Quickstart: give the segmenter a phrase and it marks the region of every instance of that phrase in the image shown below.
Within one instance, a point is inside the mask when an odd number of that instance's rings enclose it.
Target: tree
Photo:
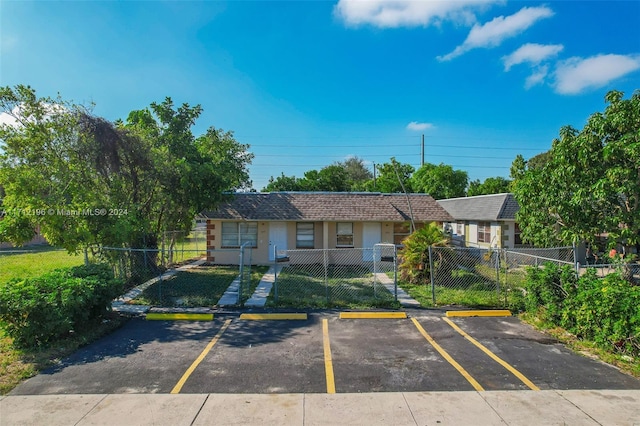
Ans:
[[[482,183],[477,179],[469,183],[469,187],[467,190],[467,196],[471,196],[506,193],[510,191],[510,187],[511,181],[505,178],[501,177],[490,177],[485,179]]]
[[[352,157],[340,163],[335,163],[340,166],[345,170],[347,177],[347,181],[350,191],[361,191],[365,190],[367,182],[373,178],[372,172],[366,168],[364,160],[357,157]]]
[[[3,153],[0,159],[0,183],[6,191],[2,207],[10,213],[0,223],[0,236],[5,240],[20,244],[28,240],[36,225],[40,225],[43,234],[51,244],[64,247],[71,251],[97,246],[156,247],[166,231],[190,229],[195,214],[225,199],[225,192],[246,188],[250,184],[246,167],[253,155],[247,152],[248,146],[237,143],[231,133],[210,127],[204,135],[195,138],[191,130],[202,109],[186,105],[175,108],[170,98],[159,104],[151,104],[151,108],[132,112],[125,122],[119,121],[114,124],[93,115],[84,107],[60,99],[38,98],[34,90],[27,86],[0,88],[0,108],[15,117],[18,124],[0,126],[0,142]]]
[[[349,191],[349,185],[347,177],[347,173],[341,165],[331,165],[323,168],[319,171],[311,170],[304,174],[304,178],[300,180],[300,184],[303,190],[308,191],[344,192]]]
[[[449,237],[436,223],[432,222],[427,225],[415,231],[403,240],[402,261],[399,267],[401,279],[409,282],[413,284],[423,283],[430,278],[429,251],[429,246],[440,247],[445,247],[449,245]]]
[[[393,156],[389,163],[385,163],[377,166],[377,175],[375,182],[369,181],[366,186],[366,190],[371,192],[392,193],[412,192],[411,181],[411,174],[415,171],[414,167],[408,164],[399,163]]]
[[[623,92],[611,91],[605,97],[607,104],[604,113],[592,113],[582,131],[567,125],[560,130],[559,138],[554,140],[546,162],[543,166],[515,160],[511,172],[515,179],[513,190],[520,207],[517,217],[522,230],[522,238],[538,245],[570,244],[581,240],[592,241],[600,234],[608,233],[612,243],[622,245],[627,252],[629,247],[640,242],[640,92],[635,92],[630,99],[623,99]]]
[[[425,163],[422,167],[415,172],[411,179],[413,190],[416,192],[426,193],[437,199],[463,197],[467,186],[468,178],[467,172],[460,170],[455,170],[449,165],[442,164],[437,165],[429,163]]]
[[[294,176],[285,176],[283,172],[281,175],[274,179],[273,176],[270,177],[267,186],[260,191],[265,192],[274,192],[297,191],[301,191],[302,189],[301,185],[298,179]]]

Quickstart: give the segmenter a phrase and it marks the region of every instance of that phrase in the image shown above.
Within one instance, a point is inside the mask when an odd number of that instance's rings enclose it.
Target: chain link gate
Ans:
[[[274,285],[274,302],[276,306],[335,307],[355,307],[360,305],[391,306],[397,299],[397,255],[395,246],[391,244],[380,244],[371,248],[351,249],[306,249],[286,250],[276,258],[277,273]]]

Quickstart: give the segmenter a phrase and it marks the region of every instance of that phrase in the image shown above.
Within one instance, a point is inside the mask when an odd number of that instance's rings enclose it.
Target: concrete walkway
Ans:
[[[169,270],[157,277],[152,278],[144,283],[137,286],[112,302],[112,309],[118,312],[138,314],[148,312],[151,307],[144,305],[132,305],[127,303],[139,296],[145,289],[159,281],[170,278],[180,271],[184,271],[201,265],[207,261],[205,259],[201,259],[192,263],[178,267],[178,268]]]
[[[421,307],[420,303],[414,299],[409,296],[403,289],[398,286],[397,289],[397,297],[399,301],[403,307],[413,308],[417,308]],[[395,295],[395,291],[394,284],[393,280],[385,273],[375,273],[375,280],[380,283],[384,285],[387,290],[393,295]]]
[[[24,425],[171,425],[388,425],[561,425],[640,425],[640,390],[544,390],[540,391],[426,392],[336,394],[111,394],[8,396],[0,399],[0,426]]]
[[[240,282],[241,280],[239,275],[234,280],[229,286],[224,293],[217,303],[217,305],[221,307],[228,306],[233,306],[238,304],[239,290]]]
[[[266,303],[267,298],[271,291],[273,285],[275,281],[276,273],[279,274],[283,267],[283,265],[271,266],[262,278],[255,290],[253,295],[245,302],[244,307],[264,307]]]

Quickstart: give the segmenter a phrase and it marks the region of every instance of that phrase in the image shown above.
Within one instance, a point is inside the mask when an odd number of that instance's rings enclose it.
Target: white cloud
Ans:
[[[490,4],[503,3],[505,0],[459,0],[453,1],[431,0],[339,0],[334,9],[334,14],[348,26],[370,25],[381,28],[411,27],[437,25],[444,21],[452,21],[469,25],[476,21],[474,10],[481,10]]]
[[[12,115],[5,112],[0,113],[0,125],[1,125],[18,126],[18,122],[14,116],[15,115],[19,114],[19,112],[20,108],[16,106],[12,111]]]
[[[411,121],[406,127],[407,130],[416,131],[423,131],[429,129],[431,129],[435,127],[432,123],[422,123],[414,121]]]
[[[539,20],[553,16],[555,14],[549,7],[526,7],[514,14],[506,17],[501,15],[482,25],[476,24],[474,25],[462,45],[457,46],[451,53],[436,58],[441,61],[447,61],[459,56],[473,49],[482,47],[486,48],[499,46],[506,39],[517,35],[523,32]]]
[[[564,49],[564,46],[560,44],[554,45],[544,45],[533,43],[528,43],[523,45],[515,51],[509,55],[504,56],[502,59],[505,67],[505,71],[509,71],[512,66],[517,64],[528,63],[532,65],[536,65],[547,59],[555,56]]]
[[[529,89],[532,87],[543,83],[545,79],[548,74],[548,65],[543,66],[539,67],[525,80],[525,89]]]
[[[585,58],[574,57],[558,63],[554,74],[555,80],[555,91],[560,94],[578,94],[586,90],[602,87],[614,80],[639,69],[640,69],[640,55],[629,55],[603,54]]]

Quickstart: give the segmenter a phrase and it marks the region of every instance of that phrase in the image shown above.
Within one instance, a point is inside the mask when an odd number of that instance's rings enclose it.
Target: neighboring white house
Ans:
[[[455,220],[445,223],[445,230],[451,232],[454,244],[459,246],[476,247],[511,248],[523,246],[520,236],[520,230],[515,220],[519,206],[513,195],[508,193],[485,195],[441,200],[437,201]]]
[[[379,243],[399,243],[410,233],[409,224],[412,217],[417,227],[430,222],[441,224],[452,221],[452,217],[431,196],[423,194],[338,193],[324,192],[275,192],[271,193],[236,193],[229,202],[223,203],[214,210],[202,212],[201,217],[207,219],[207,250],[219,250],[209,254],[208,261],[221,264],[237,262],[237,251],[222,252],[226,249],[236,249],[248,241],[253,248],[252,261],[256,264],[267,264],[273,261],[275,256],[274,250],[301,249],[367,248]]]

